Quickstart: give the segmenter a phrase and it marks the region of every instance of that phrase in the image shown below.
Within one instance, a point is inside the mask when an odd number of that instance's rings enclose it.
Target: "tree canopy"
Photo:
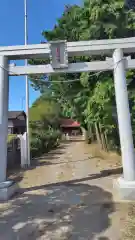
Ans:
[[[33,87],[40,90],[43,96],[48,95],[58,103],[60,104],[63,116],[73,117],[80,122],[83,127],[87,129],[91,126],[97,124],[100,132],[105,132],[106,136],[112,139],[117,131],[117,122],[115,102],[115,96],[113,78],[113,72],[105,72],[100,74],[86,73],[61,74],[50,76],[39,76],[42,80],[45,79],[40,85],[37,81],[32,80]],[[125,9],[123,0],[84,0],[82,6],[72,5],[65,6],[65,9],[62,15],[57,21],[53,29],[48,31],[46,30],[41,33],[47,41],[56,40],[61,40],[65,39],[69,41],[108,39],[131,37],[135,35],[135,15],[134,11]],[[132,122],[134,122],[134,107],[133,103],[135,102],[134,85],[132,81],[134,75],[134,71],[128,71],[127,76],[130,94],[130,102],[132,113]],[[75,57],[69,58],[69,62],[73,62],[99,60],[104,60],[106,56]],[[34,64],[36,63],[43,64],[47,61],[41,60],[34,60],[29,63]]]
[[[49,119],[58,118],[60,113],[60,107],[56,101],[53,100],[55,99],[48,99],[46,96],[42,95],[33,103],[33,104],[31,108],[30,109],[30,120],[33,121],[40,121],[44,116]]]

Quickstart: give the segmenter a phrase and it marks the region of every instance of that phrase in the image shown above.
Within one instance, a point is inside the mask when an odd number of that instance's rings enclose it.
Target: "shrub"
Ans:
[[[39,127],[35,130],[35,127],[33,132],[32,128],[31,130],[31,153],[32,157],[39,156],[43,154],[44,153],[48,152],[52,149],[53,149],[59,145],[59,141],[61,137],[61,134],[59,130],[51,128],[45,129],[39,128]]]
[[[9,143],[13,141],[15,138],[16,140],[17,135],[15,134],[8,134],[7,144],[8,143]]]

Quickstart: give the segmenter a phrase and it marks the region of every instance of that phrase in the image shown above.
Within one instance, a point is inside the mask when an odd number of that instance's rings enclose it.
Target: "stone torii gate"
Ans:
[[[116,101],[119,127],[119,131],[121,147],[123,170],[123,176],[116,180],[114,185],[117,186],[123,199],[135,199],[135,160],[131,123],[128,99],[127,86],[126,81],[125,70],[130,69],[135,69],[135,59],[131,59],[130,57],[125,58],[123,53],[129,54],[135,51],[135,38],[125,38],[123,39],[105,40],[87,41],[73,42],[59,41],[43,44],[20,46],[16,46],[0,47],[0,199],[8,199],[16,189],[15,184],[6,181],[7,155],[8,114],[8,99],[9,83],[8,76],[14,75],[39,74],[67,73],[82,72],[93,72],[113,70],[114,72],[114,77]],[[51,64],[46,65],[28,66],[14,66],[8,65],[8,60],[27,59],[31,58],[50,58]],[[92,55],[105,55],[113,58],[108,58],[104,61],[82,62],[68,64],[68,57],[73,56],[90,56]]]

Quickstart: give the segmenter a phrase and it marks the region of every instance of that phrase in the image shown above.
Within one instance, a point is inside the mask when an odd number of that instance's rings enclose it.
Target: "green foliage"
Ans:
[[[35,101],[30,110],[30,123],[31,143],[31,151],[32,157],[39,156],[44,153],[47,152],[52,149],[58,145],[61,134],[59,128],[59,120],[60,108],[58,104],[52,99],[45,98],[47,97],[43,95]]]
[[[8,134],[8,137],[7,142],[9,143],[13,141],[15,138],[16,140],[17,135],[15,134]]]
[[[32,157],[39,156],[45,153],[58,146],[59,144],[60,139],[61,135],[60,131],[52,129],[46,130],[48,129],[42,129],[42,130],[38,128],[39,132],[32,133],[31,138],[31,153]]]
[[[30,109],[30,120],[33,121],[38,121],[45,116],[49,119],[58,118],[59,116],[60,111],[60,107],[58,103],[52,99],[50,97],[49,99],[44,95],[41,96],[35,101]]]
[[[46,76],[40,76],[45,78],[45,81],[40,84],[36,81],[31,82],[36,89],[40,89],[41,93],[53,99],[59,103],[61,107],[61,115],[72,117],[78,120],[85,129],[89,129],[90,124],[93,128],[94,123],[100,123],[101,131],[105,132],[109,142],[114,143],[110,145],[119,145],[118,136],[117,118],[116,114],[115,99],[115,93],[113,81],[113,72],[106,72],[101,74],[89,73],[62,74],[50,76],[48,82],[46,80]],[[49,41],[60,39],[65,39],[68,41],[89,40],[98,39],[106,39],[130,37],[134,36],[135,28],[135,12],[131,10],[129,11],[125,10],[123,0],[84,0],[82,6],[72,5],[74,6],[66,6],[63,15],[58,19],[57,23],[52,30],[47,31],[43,31],[42,35]],[[130,103],[132,122],[135,126],[135,90],[134,92],[135,87],[132,80],[134,75],[134,71],[129,71],[127,74],[127,79],[128,89],[130,93]],[[104,60],[106,56],[95,56],[85,57],[75,57],[69,58],[69,62]],[[32,62],[32,64],[37,63],[37,60]],[[43,60],[39,63],[46,63]],[[135,134],[135,127],[134,128],[134,136]],[[78,80],[75,82],[72,80]]]

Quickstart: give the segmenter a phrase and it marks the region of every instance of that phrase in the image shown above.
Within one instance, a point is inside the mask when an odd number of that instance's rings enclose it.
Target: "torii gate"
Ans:
[[[93,72],[113,70],[114,74],[115,91],[118,119],[122,158],[123,170],[123,177],[119,178],[115,182],[121,193],[123,198],[131,199],[135,199],[135,160],[131,123],[128,99],[127,86],[126,81],[125,70],[130,69],[135,69],[135,59],[128,58],[124,58],[123,53],[129,54],[135,51],[135,38],[122,38],[124,39],[105,40],[87,41],[73,42],[59,41],[50,43],[33,45],[0,47],[0,199],[7,199],[15,191],[15,187],[11,183],[6,181],[7,155],[8,114],[8,87],[9,89],[8,76],[12,75],[41,74],[66,73],[83,72]],[[8,60],[26,59],[35,58],[48,58],[51,57],[51,64],[46,65],[28,66],[14,66],[8,65]],[[68,64],[68,56],[80,56],[103,55],[103,54],[113,59],[106,59],[105,61],[83,62]]]

